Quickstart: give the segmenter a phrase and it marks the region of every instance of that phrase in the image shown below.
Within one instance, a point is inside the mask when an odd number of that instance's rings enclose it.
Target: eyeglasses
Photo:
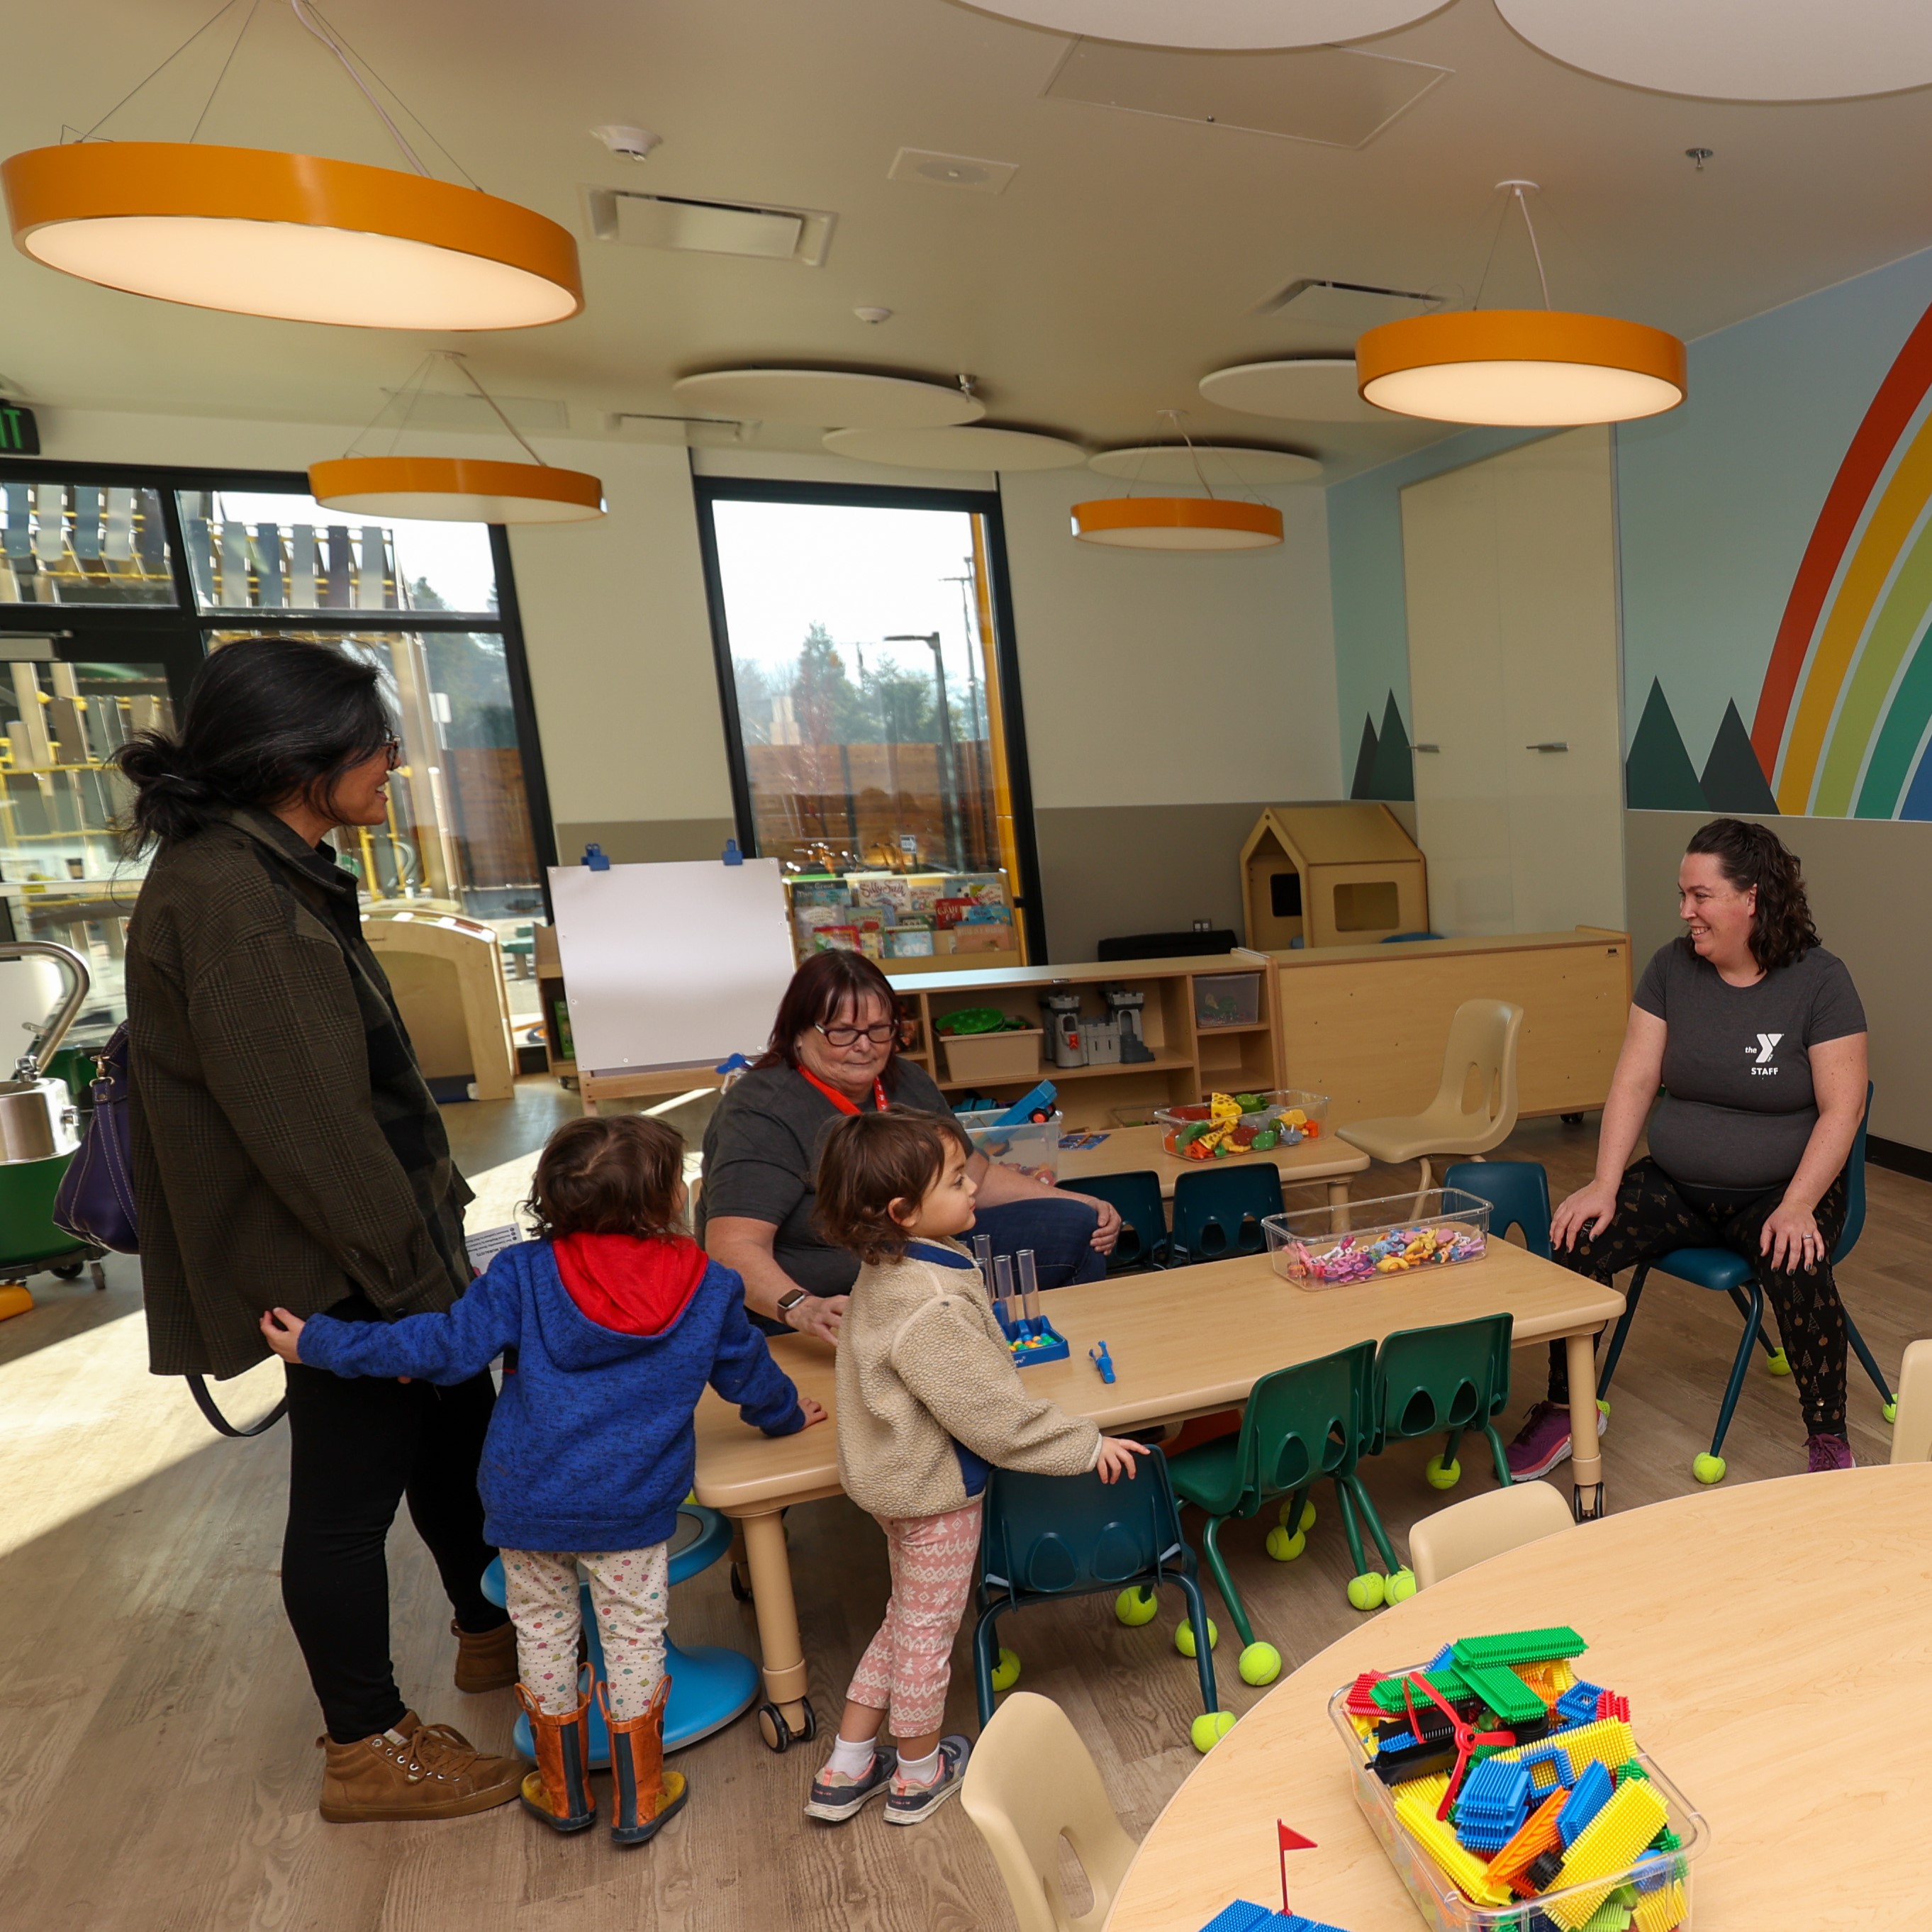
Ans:
[[[820,1031],[828,1045],[835,1048],[850,1048],[862,1036],[874,1045],[886,1045],[896,1036],[898,1030],[896,1021],[878,1023],[866,1028],[816,1025],[814,1030]]]
[[[393,771],[398,770],[404,761],[404,748],[400,738],[391,735],[385,739],[384,748],[388,770]]]

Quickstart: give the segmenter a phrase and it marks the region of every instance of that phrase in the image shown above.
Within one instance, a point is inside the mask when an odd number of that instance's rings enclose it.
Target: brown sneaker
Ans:
[[[492,1808],[517,1798],[526,1767],[521,1760],[484,1754],[450,1726],[425,1726],[412,1711],[392,1730],[346,1745],[322,1738],[327,1760],[320,1810],[323,1820],[334,1823],[458,1818]]]
[[[496,1629],[481,1634],[465,1633],[453,1620],[450,1629],[458,1641],[454,1682],[458,1691],[478,1694],[511,1688],[518,1680],[518,1657],[514,1624],[507,1621]]]

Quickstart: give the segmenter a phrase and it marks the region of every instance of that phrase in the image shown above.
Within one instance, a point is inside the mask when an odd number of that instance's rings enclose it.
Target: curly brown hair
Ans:
[[[679,1222],[685,1143],[679,1133],[661,1120],[644,1116],[585,1117],[566,1123],[553,1134],[538,1159],[527,1208],[538,1221],[544,1238],[559,1239],[577,1234],[622,1234],[641,1238],[674,1236],[682,1232]]]
[[[950,1117],[897,1110],[850,1116],[840,1120],[825,1138],[817,1174],[817,1220],[826,1240],[856,1254],[865,1262],[885,1264],[903,1258],[910,1237],[891,1211],[895,1201],[919,1202],[941,1178],[950,1144],[971,1154],[969,1138]]]
[[[1760,968],[1766,973],[1795,962],[1820,944],[1807,900],[1799,860],[1768,828],[1756,822],[1724,817],[1711,821],[1694,833],[1687,848],[1687,854],[1714,856],[1726,880],[1740,892],[1755,889],[1756,893],[1750,950]]]

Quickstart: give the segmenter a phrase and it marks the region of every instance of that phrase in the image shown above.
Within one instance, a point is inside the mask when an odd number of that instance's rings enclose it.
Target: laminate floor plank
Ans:
[[[886,1828],[876,1808],[842,1828],[807,1822],[800,1810],[886,1590],[884,1544],[874,1524],[843,1498],[794,1508],[786,1520],[820,1740],[774,1757],[745,1720],[674,1760],[693,1780],[692,1804],[652,1846],[620,1852],[602,1831],[558,1839],[514,1808],[440,1825],[328,1827],[316,1815],[320,1722],[278,1600],[286,1436],[236,1443],[214,1438],[175,1382],[147,1374],[135,1268],[116,1258],[107,1292],[41,1280],[36,1311],[0,1327],[0,1924],[44,1932],[974,1932],[1012,1922],[992,1862],[956,1804],[914,1832]],[[1000,1640],[1022,1658],[1023,1684],[1060,1701],[1090,1745],[1128,1829],[1142,1833],[1196,1761],[1186,1736],[1199,1702],[1195,1667],[1172,1646],[1183,1605],[1170,1592],[1153,1624],[1128,1630],[1103,1597],[1028,1610],[1004,1621]],[[1690,1460],[1706,1446],[1738,1325],[1726,1299],[1654,1277],[1617,1376],[1605,1456],[1611,1508],[1625,1509],[1694,1489]],[[1298,1561],[1277,1564],[1263,1549],[1270,1516],[1229,1528],[1224,1545],[1257,1628],[1292,1670],[1360,1620],[1343,1594],[1351,1565],[1331,1490],[1316,1492],[1318,1520]],[[1932,1185],[1873,1168],[1867,1230],[1844,1276],[1847,1304],[1889,1373],[1907,1340],[1932,1330],[1932,1289],[1922,1261],[1932,1235]],[[452,1688],[448,1606],[405,1516],[391,1540],[394,1654],[403,1690],[428,1721],[454,1722],[482,1744],[506,1747],[517,1712],[509,1692],[464,1697]],[[511,1102],[447,1110],[461,1161],[493,1174],[493,1202],[513,1199],[536,1144],[575,1102],[538,1082]],[[1758,1364],[1749,1376],[1726,1448],[1731,1484],[1791,1472],[1804,1439],[1793,1384]],[[1399,1546],[1417,1516],[1494,1483],[1480,1440],[1463,1445],[1461,1486],[1444,1498],[1423,1478],[1433,1443],[1404,1444],[1365,1466],[1364,1478]],[[722,1564],[678,1588],[673,1625],[680,1641],[756,1646],[752,1610],[732,1599]],[[1528,1122],[1502,1154],[1546,1162],[1557,1196],[1588,1178],[1594,1129]],[[1852,1365],[1850,1429],[1861,1461],[1889,1454],[1876,1393]],[[1240,1683],[1230,1622],[1210,1586],[1222,1703],[1238,1713],[1264,1694]],[[1517,1351],[1506,1436],[1543,1386],[1544,1349]],[[275,1392],[272,1364],[218,1392],[233,1414],[259,1414]],[[962,1635],[945,1724],[975,1730],[969,1650]],[[1355,1184],[1360,1198],[1413,1186],[1414,1169],[1375,1170]]]

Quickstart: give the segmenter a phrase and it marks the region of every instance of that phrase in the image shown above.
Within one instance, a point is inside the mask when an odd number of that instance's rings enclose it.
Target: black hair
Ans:
[[[1756,897],[1750,946],[1756,964],[1766,973],[1794,962],[1820,943],[1810,910],[1798,859],[1768,828],[1759,823],[1725,817],[1710,821],[1692,836],[1686,854],[1714,856],[1726,880],[1740,892],[1756,888]]]
[[[250,638],[218,648],[198,671],[188,694],[178,733],[142,732],[115,752],[114,761],[135,789],[124,838],[131,854],[188,838],[234,806],[272,806],[298,797],[326,812],[334,784],[346,772],[383,750],[394,733],[374,666],[331,645],[288,638]]]

